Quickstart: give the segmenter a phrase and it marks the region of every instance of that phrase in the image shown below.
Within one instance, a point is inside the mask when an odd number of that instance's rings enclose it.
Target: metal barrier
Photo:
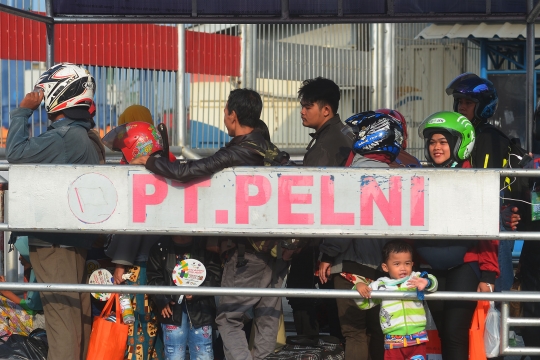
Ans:
[[[0,165],[0,171],[10,170],[11,185],[6,204],[8,222],[0,224],[0,231],[23,230],[58,231],[63,232],[192,234],[281,236],[292,233],[299,236],[358,238],[381,237],[395,238],[474,239],[517,239],[540,240],[540,232],[498,232],[499,177],[540,177],[540,170],[436,169],[381,169],[309,168],[235,168],[225,170],[202,182],[186,184],[174,183],[134,166],[106,166]],[[50,284],[25,284],[9,282],[0,284],[0,289],[47,291],[157,293],[178,294],[307,297],[334,298],[360,298],[357,292],[344,290],[223,288],[176,288],[157,286],[113,286]],[[66,189],[86,177],[103,176],[118,191],[114,211],[105,219],[97,219],[95,223],[87,222],[60,200],[53,187],[59,188],[65,198]],[[501,355],[540,355],[540,348],[512,348],[508,346],[508,333],[510,326],[540,326],[540,319],[509,317],[509,302],[540,302],[540,292],[467,293],[443,291],[426,295],[426,300],[489,300],[502,302]],[[270,214],[280,200],[290,200],[295,197],[283,198],[287,185],[290,195],[309,195],[310,202],[281,204],[280,211],[285,211],[294,218],[300,211],[292,205],[303,206],[303,214],[313,212],[312,217],[302,217],[298,222],[310,218],[312,223],[302,226],[289,222],[279,223],[279,214]],[[459,201],[448,187],[450,182],[467,201],[467,205],[461,205],[455,219],[447,219],[447,213],[429,212],[430,201],[437,205],[445,195],[455,202]],[[220,221],[211,222],[214,210],[204,198],[208,197],[221,206],[230,203],[226,196],[245,195],[244,202],[233,199],[231,206],[242,207],[242,211],[232,211],[230,217],[240,221],[224,221],[227,209],[217,209],[221,216]],[[51,199],[55,199],[55,218],[61,218],[60,222],[40,223],[35,219],[29,220],[19,214],[25,208],[24,215],[41,210]],[[185,211],[183,219],[178,208],[189,197],[206,210],[198,218]],[[162,215],[159,210],[169,211],[167,201],[175,202],[181,219],[172,222],[168,219],[168,227],[157,221]],[[163,201],[144,204],[144,218],[137,220],[136,201],[156,193],[158,188]],[[362,212],[370,210],[371,219],[348,214],[355,193],[367,197],[357,204]],[[384,299],[415,298],[416,294],[373,291],[373,298]],[[389,203],[402,204],[399,222],[387,216]],[[259,196],[249,190],[251,185],[255,189],[265,189],[266,203],[248,201]],[[471,226],[459,222],[459,216],[471,216],[475,215],[478,223]],[[151,182],[142,182],[142,192],[137,196],[133,190],[138,176]],[[306,180],[293,185],[303,187],[304,191],[292,191],[287,179]],[[42,185],[39,191],[25,186],[28,181],[38,182]],[[350,223],[340,224],[334,223],[341,218],[353,219]],[[460,224],[460,229],[449,230],[452,222]],[[239,192],[240,182],[245,188],[245,193]],[[154,186],[154,192],[145,190],[147,186]],[[321,211],[318,201],[325,205]],[[246,182],[249,178],[261,181]],[[221,194],[219,199],[214,198],[215,194]]]

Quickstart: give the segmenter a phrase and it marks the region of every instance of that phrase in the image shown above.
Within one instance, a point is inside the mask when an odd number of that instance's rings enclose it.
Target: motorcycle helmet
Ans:
[[[458,110],[458,103],[460,98],[464,98],[472,101],[476,103],[474,112],[475,120],[475,125],[477,125],[481,122],[485,122],[489,118],[493,116],[497,108],[498,102],[498,95],[492,82],[486,79],[480,77],[472,73],[464,73],[455,78],[448,86],[445,91],[449,95],[453,95],[454,101],[453,109],[456,113]]]
[[[438,133],[444,134],[449,143],[451,156],[449,160],[441,165],[445,166],[453,162],[459,162],[465,160],[470,157],[475,143],[475,132],[472,123],[464,116],[456,112],[445,111],[435,113],[427,117],[420,125],[418,131],[419,136],[424,139],[425,146],[424,147],[425,156],[428,161],[433,162],[429,150],[429,142],[433,134]]]
[[[403,135],[402,150],[405,150],[407,146],[407,142],[408,134],[406,121],[404,115],[399,112],[399,111],[391,109],[386,109],[385,108],[381,109],[375,110],[375,112],[382,113],[389,115],[397,119],[401,123],[403,130]]]
[[[88,71],[80,66],[69,63],[61,63],[53,66],[42,74],[35,85],[35,88],[40,88],[44,91],[45,110],[49,113],[54,113],[68,109],[83,110],[86,112],[78,111],[72,113],[81,115],[76,117],[90,117],[89,109],[93,101],[95,89],[95,81]]]
[[[132,122],[116,127],[105,135],[102,140],[103,144],[113,151],[120,151],[123,155],[122,163],[129,163],[134,159],[147,155],[152,155],[163,151],[163,141],[161,136],[154,126],[145,122]]]
[[[401,149],[403,138],[403,129],[401,123],[395,118],[387,114],[370,111],[366,111],[352,116],[344,122],[351,127],[356,136],[356,140],[353,145],[353,150],[360,155],[373,154],[384,154],[389,155],[390,161],[394,161]]]

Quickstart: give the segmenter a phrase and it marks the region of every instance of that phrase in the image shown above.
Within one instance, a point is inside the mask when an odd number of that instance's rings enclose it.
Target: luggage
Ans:
[[[265,360],[344,360],[345,358],[344,349],[337,337],[320,335],[318,336],[293,336],[287,337],[286,345],[279,351],[266,357]]]

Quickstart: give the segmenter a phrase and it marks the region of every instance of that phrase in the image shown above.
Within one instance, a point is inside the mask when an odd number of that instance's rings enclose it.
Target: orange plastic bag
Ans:
[[[122,316],[120,311],[119,294],[112,294],[100,315],[95,317],[92,328],[87,356],[86,360],[123,360],[126,351],[129,326],[124,324],[122,320]],[[112,305],[116,300],[116,323],[106,320],[112,309]]]
[[[471,326],[469,332],[469,360],[487,360],[486,355],[484,344],[484,336],[485,324],[486,316],[490,306],[489,301],[479,300],[477,306],[473,315]]]

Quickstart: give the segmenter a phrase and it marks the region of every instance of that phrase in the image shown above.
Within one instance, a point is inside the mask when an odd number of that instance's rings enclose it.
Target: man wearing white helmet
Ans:
[[[86,69],[72,64],[64,63],[55,65],[42,74],[36,83],[34,91],[27,94],[18,107],[9,113],[11,121],[6,143],[6,153],[8,162],[13,164],[30,163],[53,164],[99,164],[102,146],[91,139],[91,130],[94,125],[89,109],[93,102],[95,83],[94,79]],[[49,346],[47,360],[85,359],[91,327],[90,293],[41,292]],[[87,249],[91,247],[95,235],[87,234],[41,233],[29,233],[30,259],[39,283],[56,283],[81,284],[86,279],[85,262]],[[52,123],[44,133],[36,137],[30,137],[28,120],[44,99],[49,119]]]

